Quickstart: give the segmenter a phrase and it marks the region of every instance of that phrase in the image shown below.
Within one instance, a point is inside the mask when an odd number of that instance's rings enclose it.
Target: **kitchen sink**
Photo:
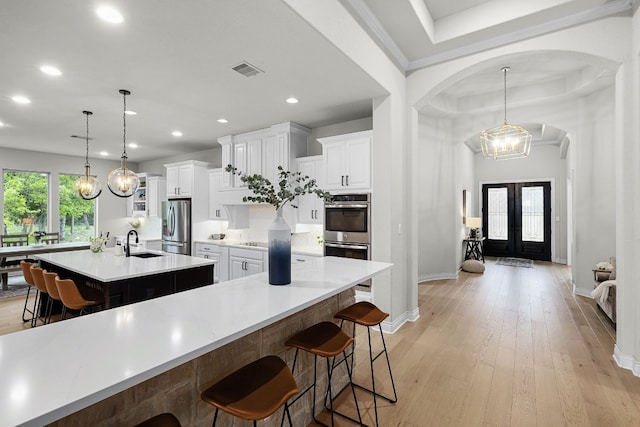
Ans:
[[[145,258],[150,258],[164,256],[161,254],[146,252],[142,252],[144,253],[137,253],[129,255],[132,257]]]

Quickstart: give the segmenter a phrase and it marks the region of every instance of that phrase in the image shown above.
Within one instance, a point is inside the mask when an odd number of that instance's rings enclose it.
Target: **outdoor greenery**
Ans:
[[[28,234],[37,231],[50,231],[47,222],[49,203],[48,199],[49,175],[35,172],[4,170],[4,205],[3,234]],[[87,241],[89,237],[94,235],[94,221],[95,201],[82,199],[74,189],[73,183],[77,177],[72,175],[59,175],[59,219],[60,241]]]
[[[306,194],[315,194],[326,201],[330,201],[332,197],[330,193],[318,188],[316,180],[309,177],[298,172],[285,171],[282,166],[278,166],[279,176],[277,187],[269,180],[258,174],[249,175],[237,170],[238,169],[229,164],[225,170],[239,176],[242,182],[247,184],[247,188],[253,192],[256,196],[247,196],[243,197],[243,201],[247,201],[259,203],[268,203],[278,209],[290,202],[292,207],[297,208],[293,202],[296,197]]]

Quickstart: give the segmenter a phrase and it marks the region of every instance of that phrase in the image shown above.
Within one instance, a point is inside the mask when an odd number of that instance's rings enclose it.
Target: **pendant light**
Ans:
[[[511,67],[504,67],[500,70],[504,73],[504,125],[483,131],[480,136],[481,146],[484,158],[500,160],[528,157],[532,138],[531,134],[525,129],[517,125],[512,125],[507,123],[506,103],[506,76]]]
[[[123,151],[121,159],[121,166],[110,173],[108,177],[108,188],[116,196],[125,198],[133,195],[139,186],[139,179],[136,173],[132,171],[128,168],[126,148],[126,96],[130,95],[130,91],[122,89],[118,91],[123,95],[123,102],[124,106],[123,113]]]
[[[81,112],[86,115],[86,151],[84,171],[84,175],[78,177],[74,184],[74,188],[83,199],[90,200],[97,198],[101,193],[102,189],[99,181],[96,177],[91,175],[89,160],[89,116],[93,114],[90,110]]]

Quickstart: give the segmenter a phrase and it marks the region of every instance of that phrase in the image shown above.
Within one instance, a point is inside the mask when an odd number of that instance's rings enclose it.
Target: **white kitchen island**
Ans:
[[[277,354],[290,362],[293,354],[283,346],[287,337],[320,320],[329,320],[337,310],[353,302],[353,286],[391,268],[388,263],[328,257],[292,266],[292,284],[284,286],[269,286],[266,272],[211,286],[207,286],[7,335],[0,337],[0,426],[34,425],[133,425],[161,411],[174,412],[184,425],[208,425],[214,410],[198,400],[200,391],[224,375],[264,354]],[[296,404],[300,408],[292,408],[299,421],[307,418],[306,405]],[[269,425],[279,425],[279,418]]]
[[[97,288],[103,291],[108,308],[132,303],[208,285],[213,283],[213,268],[217,261],[183,255],[140,249],[132,249],[130,257],[115,256],[112,248],[95,254],[89,250],[70,252],[40,254],[36,256],[46,270],[57,272],[62,278],[70,278]],[[142,258],[136,255],[147,256]]]

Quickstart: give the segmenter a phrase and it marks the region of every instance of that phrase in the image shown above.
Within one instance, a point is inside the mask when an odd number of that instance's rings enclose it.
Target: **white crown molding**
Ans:
[[[377,18],[364,2],[363,0],[342,0],[353,10],[366,26],[367,28],[384,47],[393,60],[400,66],[402,70],[406,71],[409,65],[409,60],[404,54]]]
[[[516,42],[572,27],[578,25],[624,12],[631,11],[633,7],[633,0],[613,0],[602,5],[588,10],[533,26],[478,42],[469,44],[459,48],[452,49],[417,60],[410,62],[406,70],[407,72],[455,59]]]

